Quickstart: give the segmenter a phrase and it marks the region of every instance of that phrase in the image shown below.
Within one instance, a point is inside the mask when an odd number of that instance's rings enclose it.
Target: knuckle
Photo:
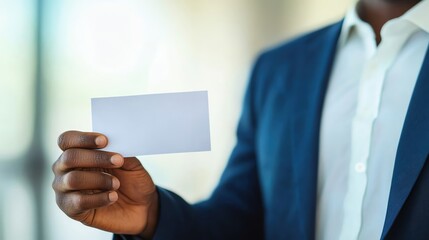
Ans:
[[[104,156],[104,154],[101,154],[103,153],[97,151],[94,156],[94,158],[96,161],[100,161],[103,160]]]
[[[54,192],[60,191],[61,187],[60,189],[60,181],[58,177],[55,177],[52,183],[52,188],[56,191]]]
[[[64,200],[64,196],[61,194],[56,194],[56,203],[60,208],[61,209],[64,211],[64,205],[65,201]]]
[[[76,213],[91,209],[92,208],[97,207],[95,206],[96,202],[95,199],[95,195],[85,195],[77,194],[73,196],[72,200],[73,212],[77,212]]]
[[[61,163],[65,164],[63,163],[65,162],[69,159],[71,158],[72,150],[68,149],[70,150],[65,150],[61,155],[60,159]]]
[[[59,168],[64,171],[65,170],[76,167],[77,157],[77,150],[75,149],[69,149],[65,151],[64,151],[61,156],[59,162]]]
[[[84,146],[87,145],[88,141],[88,137],[84,135],[79,135],[78,138],[78,143],[80,146]]]
[[[110,157],[108,153],[99,151],[96,151],[94,155],[94,159],[97,165],[103,165],[105,164],[107,160],[109,160]]]
[[[58,137],[57,141],[57,145],[62,149],[64,149],[65,134],[67,133],[63,133]]]
[[[63,177],[64,186],[68,189],[71,190],[78,190],[78,189],[80,185],[79,177],[76,175],[79,175],[75,172],[70,172],[66,174]]]
[[[104,189],[111,189],[113,185],[113,178],[108,176],[103,176],[102,184],[103,184]]]
[[[75,131],[67,131],[63,133],[58,137],[57,143],[59,147],[63,150],[65,150],[70,147],[71,139],[70,141],[70,137],[74,134],[71,134]]]
[[[67,160],[67,154],[64,152],[63,152],[57,161],[54,165],[54,170],[57,171],[62,172],[66,170],[66,166],[65,163]]]
[[[74,197],[72,199],[72,204],[76,210],[80,210],[84,208],[85,203],[84,199],[82,195],[74,195]]]
[[[56,176],[58,168],[59,163],[61,156],[52,164],[51,169],[55,176]]]
[[[56,202],[58,206],[67,216],[72,217],[74,216],[75,210],[72,204],[70,204],[70,197],[72,197],[68,194],[57,194],[56,198]]]

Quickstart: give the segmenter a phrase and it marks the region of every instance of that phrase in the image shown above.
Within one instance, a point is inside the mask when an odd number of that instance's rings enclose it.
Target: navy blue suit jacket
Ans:
[[[180,239],[197,240],[213,239],[232,240],[241,239],[245,240],[262,239],[272,240],[295,239],[315,239],[315,226],[319,133],[321,114],[326,90],[341,28],[340,22],[296,39],[264,53],[258,58],[251,76],[237,133],[237,142],[227,166],[216,189],[208,200],[191,206],[172,192],[159,188],[160,202],[160,216],[154,240]],[[429,239],[429,165],[427,161],[429,150],[429,54],[426,55],[404,123],[396,158],[386,218],[382,235],[382,239]],[[117,236],[126,239],[133,237]]]

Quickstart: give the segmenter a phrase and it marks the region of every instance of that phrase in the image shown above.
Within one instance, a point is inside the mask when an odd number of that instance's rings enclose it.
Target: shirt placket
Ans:
[[[411,33],[411,32],[396,36],[386,36],[377,49],[375,46],[375,41],[372,39],[373,48],[370,44],[367,37],[365,43],[369,58],[364,68],[359,84],[359,89],[357,103],[357,109],[352,122],[351,151],[351,160],[350,158],[348,185],[344,203],[344,218],[342,229],[340,235],[340,240],[358,239],[362,224],[362,217],[365,193],[367,186],[367,168],[371,150],[371,139],[374,123],[378,115],[382,93],[384,81],[386,73],[403,45]]]

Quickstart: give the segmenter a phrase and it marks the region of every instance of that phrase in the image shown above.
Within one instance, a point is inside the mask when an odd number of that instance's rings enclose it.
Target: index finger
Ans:
[[[68,131],[61,134],[58,139],[58,146],[64,151],[70,148],[78,148],[95,149],[104,148],[107,144],[108,140],[107,137],[102,134],[93,132]]]

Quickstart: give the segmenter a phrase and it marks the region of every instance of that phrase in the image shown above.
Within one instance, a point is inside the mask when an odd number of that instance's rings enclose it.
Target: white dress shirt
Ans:
[[[354,8],[346,15],[338,43],[336,56],[325,100],[321,123],[318,180],[317,223],[316,236],[318,240],[327,240],[380,239],[385,219],[395,159],[397,149],[402,128],[413,91],[429,42],[429,0],[424,0],[398,18],[390,20],[381,29],[382,42],[377,46],[374,33],[370,25],[360,20]]]

